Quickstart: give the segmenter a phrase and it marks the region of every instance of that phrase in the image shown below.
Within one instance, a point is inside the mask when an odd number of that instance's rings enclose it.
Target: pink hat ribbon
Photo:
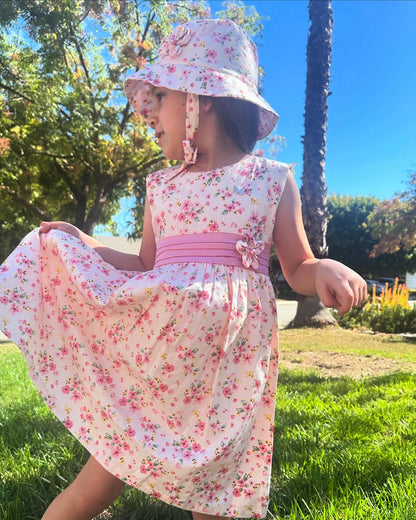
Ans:
[[[182,141],[184,152],[184,162],[179,170],[182,171],[190,165],[195,163],[197,158],[197,148],[195,148],[195,141],[198,133],[199,119],[199,94],[187,93],[186,104],[186,139]]]

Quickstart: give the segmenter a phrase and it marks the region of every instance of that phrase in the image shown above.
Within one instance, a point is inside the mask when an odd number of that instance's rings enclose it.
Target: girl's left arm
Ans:
[[[106,246],[93,237],[85,233],[71,224],[59,221],[49,222],[42,222],[39,229],[39,233],[48,233],[50,230],[55,229],[68,233],[78,238],[91,247],[101,256],[104,261],[114,266],[116,269],[130,271],[146,271],[152,269],[154,264],[156,245],[151,220],[150,207],[146,198],[145,207],[143,229],[140,251],[138,254],[130,254],[119,251]]]
[[[339,314],[343,314],[353,307],[362,303],[367,296],[367,287],[365,281],[355,272],[341,263],[330,259],[318,259],[314,257],[307,239],[302,220],[300,195],[293,177],[290,173],[288,178],[277,209],[273,239],[285,279],[295,291],[305,295],[318,295],[324,305],[338,310]]]

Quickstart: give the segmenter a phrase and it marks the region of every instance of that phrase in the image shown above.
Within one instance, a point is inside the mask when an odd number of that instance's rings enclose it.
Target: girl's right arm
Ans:
[[[305,295],[318,295],[325,306],[337,309],[340,314],[344,314],[353,306],[357,306],[365,299],[367,292],[367,287],[363,279],[351,269],[339,262],[329,259],[321,259],[315,258],[312,252],[303,225],[300,198],[296,183],[291,173],[288,178],[277,209],[274,233],[274,242],[284,276],[291,287],[296,291]]]
[[[42,222],[40,226],[39,233],[48,233],[50,230],[55,229],[68,233],[78,238],[91,247],[101,256],[104,261],[114,266],[116,269],[130,271],[146,271],[152,269],[154,264],[156,247],[152,225],[149,205],[146,198],[145,207],[144,220],[142,238],[140,251],[138,255],[125,253],[105,246],[100,242],[71,224],[59,221],[53,222]]]

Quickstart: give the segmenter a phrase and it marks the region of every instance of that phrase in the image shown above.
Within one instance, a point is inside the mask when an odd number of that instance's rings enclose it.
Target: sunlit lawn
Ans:
[[[321,377],[312,372],[282,370],[278,387],[272,489],[269,519],[363,519],[392,519],[403,520],[416,518],[416,375],[409,373],[396,373],[379,377],[354,380],[347,378],[334,379]],[[25,363],[21,355],[13,345],[2,343],[0,347],[0,520],[39,519],[46,506],[60,490],[70,482],[87,457],[83,449],[50,413],[27,378]],[[375,336],[340,329],[316,330],[282,330],[281,340],[285,350],[321,350],[380,356],[416,361],[415,346],[392,336]],[[105,517],[122,520],[149,519],[189,519],[187,513],[154,501],[136,490],[127,489]]]

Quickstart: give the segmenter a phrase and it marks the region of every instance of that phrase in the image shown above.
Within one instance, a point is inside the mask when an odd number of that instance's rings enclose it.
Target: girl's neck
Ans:
[[[248,154],[238,147],[234,141],[217,127],[217,131],[209,132],[200,132],[199,136],[204,136],[204,139],[197,140],[196,145],[198,149],[196,164],[191,165],[186,169],[189,171],[209,171],[237,163],[247,156]]]
[[[242,150],[223,128],[209,98],[207,98],[200,106],[199,128],[195,145],[198,150],[196,163],[187,167],[187,171],[209,171],[213,170],[240,162],[248,154]]]

